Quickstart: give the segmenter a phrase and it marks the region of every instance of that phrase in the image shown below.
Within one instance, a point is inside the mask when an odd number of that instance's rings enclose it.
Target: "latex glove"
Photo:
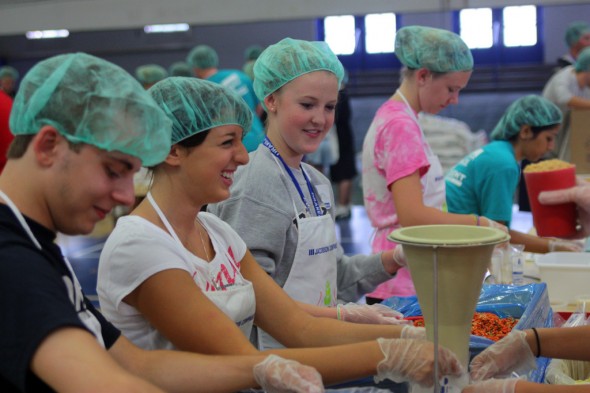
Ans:
[[[470,373],[473,381],[479,381],[494,377],[509,377],[513,371],[522,374],[526,373],[536,367],[536,360],[526,340],[526,332],[519,330],[514,330],[499,341],[488,347],[471,361],[470,367],[471,371]]]
[[[377,364],[377,374],[374,378],[377,383],[385,379],[389,379],[398,382],[402,382],[411,381],[425,387],[431,387],[434,383],[434,344],[425,340],[403,339],[387,339],[381,338],[377,340],[385,358]],[[457,357],[449,350],[439,346],[438,353],[438,359],[439,363],[438,368],[440,375],[458,376],[464,371]]]
[[[374,324],[408,324],[412,322],[403,319],[403,314],[391,308],[381,304],[375,304],[371,305],[352,303],[348,303],[344,305],[337,305],[339,320],[355,323]]]
[[[584,245],[577,242],[560,239],[549,239],[549,251],[552,252],[562,251],[567,252],[584,252]]]
[[[284,359],[276,355],[270,355],[260,363],[255,365],[253,369],[255,381],[268,393],[285,393],[289,392],[304,393],[320,393],[324,392],[322,378],[318,371],[312,367],[301,364],[293,360]]]
[[[514,393],[516,384],[520,380],[516,378],[510,379],[491,379],[473,384],[466,387],[462,390],[462,393]]]
[[[424,327],[415,327],[411,325],[408,325],[403,327],[400,338],[402,338],[424,340],[426,339],[426,331]]]
[[[382,253],[382,262],[385,270],[391,274],[394,274],[401,267],[407,266],[407,260],[404,253],[401,245],[397,245],[393,250],[387,250]]]
[[[580,179],[578,179],[578,185],[574,187],[567,189],[551,191],[545,191],[540,193],[538,199],[541,204],[552,205],[572,202],[576,204],[578,208],[579,221],[581,226],[581,229],[575,237],[580,238],[590,235],[590,183]]]
[[[509,232],[507,227],[506,226],[495,221],[487,218],[488,217],[480,217],[480,224],[483,226],[487,226],[493,228],[499,229],[506,233],[508,233]]]

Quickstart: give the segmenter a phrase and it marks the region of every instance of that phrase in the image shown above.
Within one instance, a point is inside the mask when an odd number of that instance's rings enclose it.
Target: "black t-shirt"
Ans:
[[[0,203],[0,392],[52,392],[53,390],[45,384],[31,372],[29,367],[33,356],[40,344],[48,335],[57,329],[65,327],[77,327],[90,331],[108,350],[120,336],[120,332],[97,311],[83,294],[76,279],[64,259],[59,248],[55,243],[55,233],[29,219],[25,219],[44,250],[37,249],[12,212],[6,205]]]

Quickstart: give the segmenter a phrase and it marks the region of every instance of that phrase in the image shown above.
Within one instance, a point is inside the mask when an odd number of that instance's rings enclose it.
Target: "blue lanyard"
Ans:
[[[273,155],[278,158],[283,165],[286,171],[289,175],[300,196],[301,199],[305,205],[308,212],[311,213],[309,205],[298,182],[293,173],[280,154],[269,139],[266,136],[262,144],[268,148]],[[322,210],[319,205],[317,198],[310,181],[300,164],[300,168],[307,185],[314,207],[317,216],[322,216],[323,214]]]

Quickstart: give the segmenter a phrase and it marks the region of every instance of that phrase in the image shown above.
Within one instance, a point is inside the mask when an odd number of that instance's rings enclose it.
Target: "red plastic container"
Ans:
[[[576,182],[575,167],[573,167],[549,171],[524,173],[526,187],[531,207],[534,225],[538,236],[547,237],[568,237],[575,234],[577,214],[575,203],[569,203],[557,205],[543,205],[539,203],[538,196],[540,192],[568,188],[575,186]]]

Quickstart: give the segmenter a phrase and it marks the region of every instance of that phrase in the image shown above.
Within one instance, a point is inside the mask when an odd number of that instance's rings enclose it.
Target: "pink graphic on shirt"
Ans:
[[[231,259],[223,258],[224,262],[220,264],[219,269],[215,277],[212,282],[207,282],[205,291],[215,291],[219,290],[223,291],[228,289],[236,284],[236,279],[241,276],[239,270],[240,266],[240,262],[236,261],[232,248],[230,246],[227,253]]]

